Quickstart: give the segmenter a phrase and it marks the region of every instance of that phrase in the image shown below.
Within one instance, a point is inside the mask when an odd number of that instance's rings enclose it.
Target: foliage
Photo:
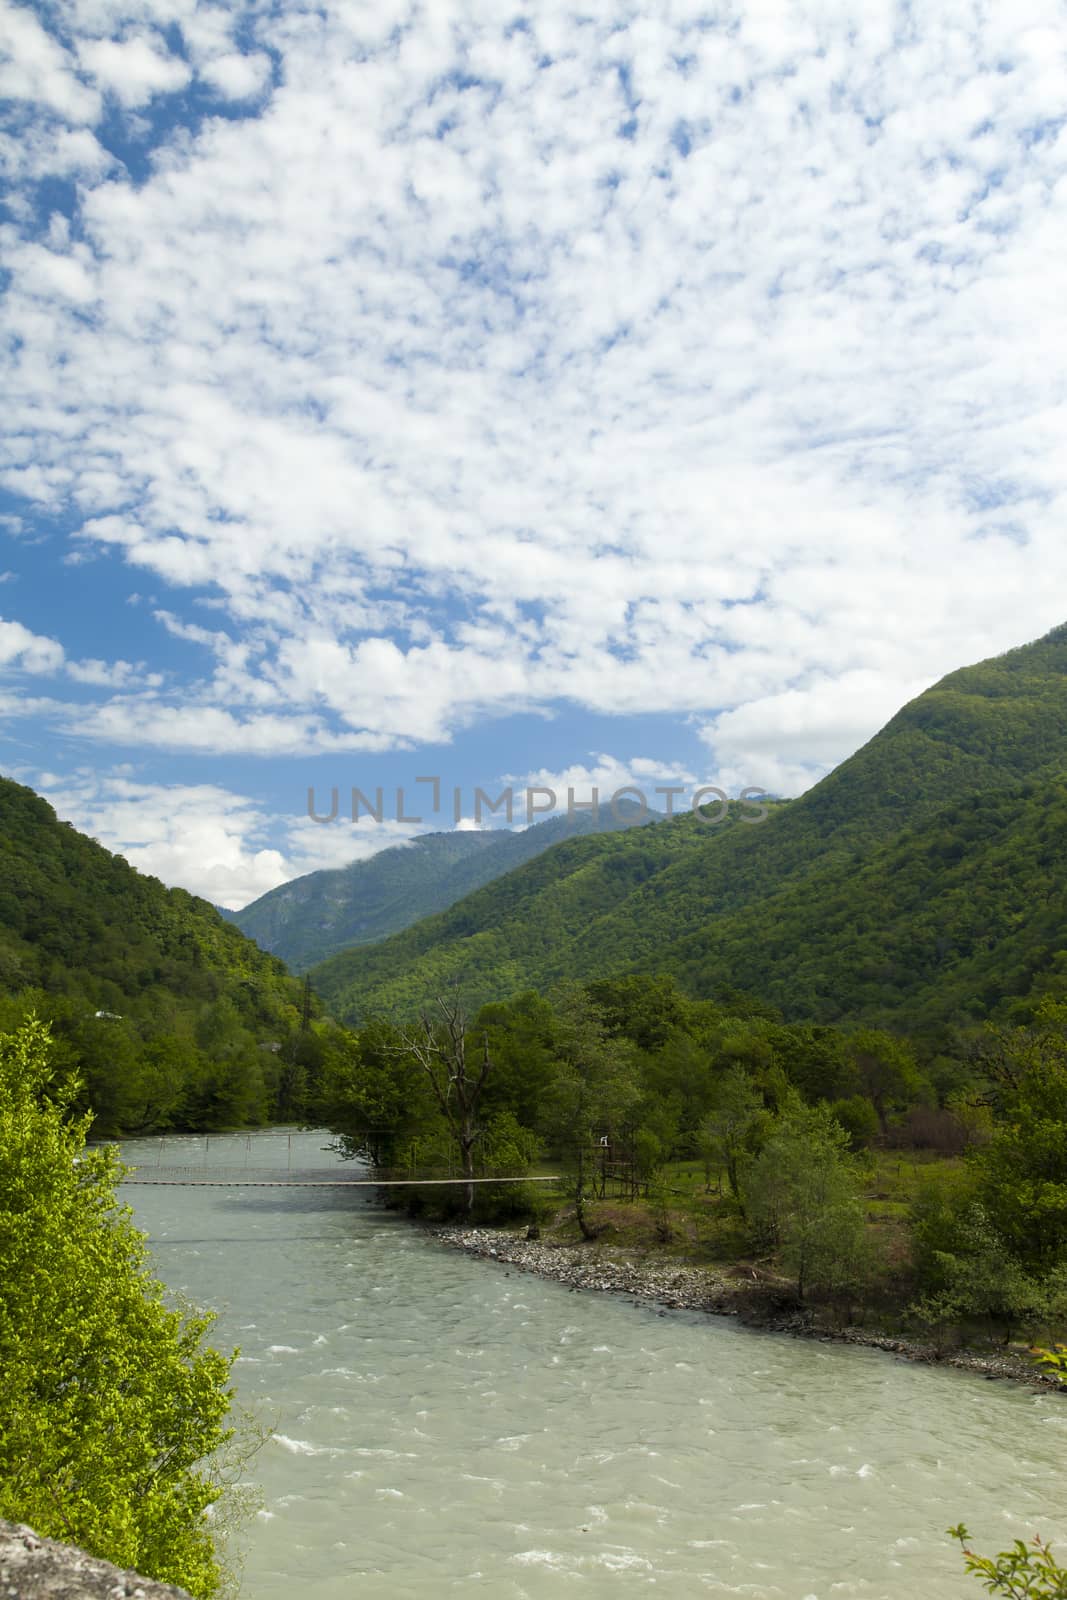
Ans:
[[[610,1144],[620,1140],[640,1095],[634,1050],[626,1041],[610,1039],[603,1012],[578,985],[564,985],[556,994],[555,1076],[545,1108],[544,1127],[553,1148],[560,1154],[566,1173],[566,1188],[574,1202],[576,1219],[584,1236],[592,1236],[586,1212],[598,1152],[604,1139]]]
[[[1052,1349],[1036,1348],[1030,1352],[1036,1359],[1039,1365],[1063,1378],[1067,1378],[1067,1346],[1056,1343]]]
[[[441,1147],[439,1116],[427,1079],[414,1058],[403,1049],[399,1030],[384,1022],[371,1022],[356,1035],[337,1029],[331,1036],[311,1110],[314,1118],[338,1134],[347,1155],[366,1157],[376,1168],[392,1170],[423,1164]]]
[[[707,1167],[714,1165],[725,1172],[731,1193],[744,1212],[739,1171],[744,1157],[755,1153],[766,1122],[763,1098],[744,1067],[735,1063],[718,1080],[711,1109],[700,1126],[699,1149]]]
[[[996,1227],[1019,1260],[1033,1272],[1046,1272],[1067,1261],[1067,1045],[1058,1033],[1050,1034],[1039,1057],[1035,1058],[1033,1033],[1028,1030],[1023,1037],[1023,1064],[1003,1106],[1004,1114],[988,1141],[973,1154],[978,1192]]]
[[[758,1246],[776,1251],[783,1265],[796,1277],[798,1299],[813,1289],[829,1296],[855,1288],[862,1275],[864,1256],[864,1218],[857,1170],[848,1148],[848,1137],[825,1108],[794,1107],[780,1117],[758,1156],[745,1167],[742,1183],[745,1205]]]
[[[991,1558],[978,1556],[966,1547],[970,1536],[963,1523],[947,1530],[950,1537],[958,1540],[964,1553],[966,1570],[980,1577],[988,1592],[1005,1596],[1010,1600],[1022,1600],[1026,1597],[1036,1597],[1040,1600],[1067,1600],[1067,1570],[1057,1563],[1050,1546],[1036,1536],[1030,1545],[1017,1539],[1010,1548]]]
[[[436,914],[564,840],[581,837],[595,831],[591,813],[577,812],[522,829],[460,830],[425,835],[339,869],[320,870],[274,888],[228,918],[259,945],[282,959],[295,972],[302,973],[339,951],[385,939],[424,918]],[[641,808],[620,802],[618,820],[605,803],[599,821],[599,830],[609,832],[638,824]]]
[[[207,1597],[217,1592],[221,1576],[206,1515],[222,1491],[205,1459],[226,1442],[231,1358],[203,1345],[212,1317],[167,1307],[164,1289],[149,1275],[146,1242],[114,1197],[121,1171],[113,1148],[85,1151],[88,1117],[68,1120],[74,1086],[49,1071],[47,1029],[31,1020],[17,1034],[0,1036],[0,1516],[29,1522],[41,1532],[84,1547],[92,1553]]]
[[[478,1042],[469,1036],[469,1020],[458,997],[438,997],[433,1014],[424,1013],[418,1025],[400,1030],[399,1050],[421,1068],[453,1145],[458,1151],[463,1176],[472,1181],[476,1175],[475,1150],[484,1135],[483,1095],[493,1069],[487,1033]],[[466,1211],[474,1211],[474,1183],[468,1180],[466,1191]]]
[[[489,1001],[530,986],[545,992],[564,976],[593,982],[626,973],[673,974],[692,995],[711,998],[730,986],[758,993],[790,1017],[825,1023],[850,1018],[882,1027],[904,1017],[931,1029],[947,1021],[963,1028],[997,1011],[1014,1021],[1013,1008],[1037,1006],[1043,993],[1067,994],[1067,958],[1061,935],[1067,916],[1067,790],[1061,777],[1067,749],[1067,630],[1060,628],[1043,640],[944,679],[897,714],[876,738],[798,800],[775,807],[759,826],[745,826],[739,807],[718,827],[686,814],[627,832],[567,841],[437,915],[379,944],[345,952],[316,968],[316,984],[336,1014],[351,1021],[376,1011],[411,1016],[429,995],[456,982],[470,1003]],[[838,1084],[827,1098],[842,1098],[854,1091]]]
[[[831,1110],[835,1119],[848,1135],[850,1146],[854,1152],[868,1147],[879,1134],[880,1126],[877,1111],[869,1098],[860,1094],[832,1102]]]
[[[301,986],[206,902],[138,873],[127,863],[57,819],[51,808],[32,791],[0,778],[0,1028],[15,1029],[32,1013],[51,1023],[55,1068],[79,1079],[78,1107],[95,1112],[95,1134],[136,1133],[172,1127],[199,1129],[260,1123],[276,1114],[283,1079],[299,1044],[302,1004]]]

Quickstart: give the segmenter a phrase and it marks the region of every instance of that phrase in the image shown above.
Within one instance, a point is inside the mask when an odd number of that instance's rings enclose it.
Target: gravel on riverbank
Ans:
[[[910,1360],[956,1367],[990,1379],[1021,1381],[1033,1387],[1067,1393],[1067,1386],[1054,1374],[1036,1369],[1025,1357],[1009,1350],[989,1354],[967,1349],[939,1353],[934,1346],[857,1326],[830,1328],[819,1324],[808,1310],[798,1309],[780,1284],[748,1278],[743,1272],[688,1266],[666,1258],[635,1254],[598,1244],[580,1246],[540,1239],[532,1240],[508,1229],[464,1228],[448,1225],[430,1229],[442,1245],[568,1285],[571,1289],[619,1293],[654,1304],[664,1310],[683,1309],[736,1317],[748,1326],[789,1335],[877,1348]]]

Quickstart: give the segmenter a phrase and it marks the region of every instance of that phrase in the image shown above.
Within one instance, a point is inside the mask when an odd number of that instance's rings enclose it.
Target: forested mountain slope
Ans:
[[[793,1016],[891,1015],[908,1006],[927,1016],[966,1016],[974,1008],[970,982],[984,982],[983,1003],[999,1004],[1018,992],[1024,973],[1055,965],[1058,938],[1054,880],[1061,848],[1043,819],[1060,815],[1060,777],[1067,772],[1067,631],[1066,625],[1034,643],[950,675],[903,708],[871,741],[802,798],[775,808],[762,823],[708,827],[689,815],[639,832],[566,843],[424,923],[374,947],[344,952],[313,971],[313,980],[329,1006],[349,1019],[380,1010],[405,1015],[446,984],[457,983],[473,1003],[565,977],[599,977],[631,971],[672,971],[695,994],[711,994],[721,985],[747,987],[781,1003]],[[1039,894],[1049,873],[1042,932],[1031,949],[1017,892],[1020,882]],[[929,932],[939,955],[918,975],[905,951]],[[966,804],[986,796],[992,804],[969,811]],[[851,958],[841,945],[862,943]]]
[[[32,790],[0,778],[0,1022],[10,1027],[31,1009],[51,1022],[57,1038],[56,1061],[80,1076],[102,1132],[169,1125],[222,1126],[260,1119],[278,1109],[280,1063],[269,1046],[278,1044],[300,1022],[301,988],[279,961],[265,953],[205,901],[139,873],[123,859],[59,820],[50,806]]]
[[[591,816],[581,811],[572,818],[557,817],[523,830],[462,830],[429,834],[335,870],[320,870],[285,883],[228,917],[264,949],[278,956],[299,973],[337,951],[356,945],[379,941],[448,906],[562,841],[587,835],[595,830]],[[643,816],[634,803],[619,801],[617,821],[605,802],[599,820],[599,831],[605,833],[634,826]]]

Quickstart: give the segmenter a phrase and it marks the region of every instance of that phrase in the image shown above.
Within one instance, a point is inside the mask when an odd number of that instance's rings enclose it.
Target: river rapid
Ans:
[[[220,1312],[212,1342],[242,1351],[234,1372],[239,1400],[276,1431],[250,1465],[263,1505],[247,1531],[242,1600],[418,1600],[472,1593],[500,1600],[745,1596],[752,1600],[947,1600],[984,1593],[943,1531],[963,1519],[983,1552],[1040,1531],[1067,1552],[1067,1399],[905,1362],[879,1352],[745,1330],[730,1319],[637,1306],[618,1296],[584,1294],[443,1248],[410,1224],[369,1204],[366,1189],[233,1187],[124,1187],[165,1284]],[[308,1134],[125,1142],[123,1158],[148,1168],[158,1160],[217,1166],[219,1177],[331,1166],[326,1135]]]

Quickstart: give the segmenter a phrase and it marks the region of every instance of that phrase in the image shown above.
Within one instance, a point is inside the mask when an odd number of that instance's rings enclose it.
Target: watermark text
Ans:
[[[564,801],[554,788],[536,784],[517,791],[508,785],[495,797],[479,786],[471,792],[461,785],[451,787],[449,810],[455,825],[471,818],[476,826],[499,821],[512,826],[517,816],[527,824],[561,814],[572,821],[587,815],[595,828],[610,823],[640,822],[654,815],[672,817],[687,809],[704,825],[715,826],[727,820],[732,802],[740,806],[739,821],[750,824],[765,821],[769,813],[767,790],[757,786],[746,786],[733,800],[721,786],[703,785],[691,791],[684,785],[655,786],[651,793],[659,798],[651,804],[644,790],[627,784],[606,795],[594,786],[580,800],[574,787],[567,787]],[[402,786],[391,790],[379,785],[368,791],[352,785],[342,814],[340,787],[330,788],[328,809],[323,808],[314,787],[307,788],[307,816],[319,825],[331,823],[343,816],[355,823],[367,817],[377,824],[389,821],[416,826],[427,821],[426,808],[435,816],[443,814],[445,794],[440,776],[416,777],[415,784],[430,787],[410,799]]]

